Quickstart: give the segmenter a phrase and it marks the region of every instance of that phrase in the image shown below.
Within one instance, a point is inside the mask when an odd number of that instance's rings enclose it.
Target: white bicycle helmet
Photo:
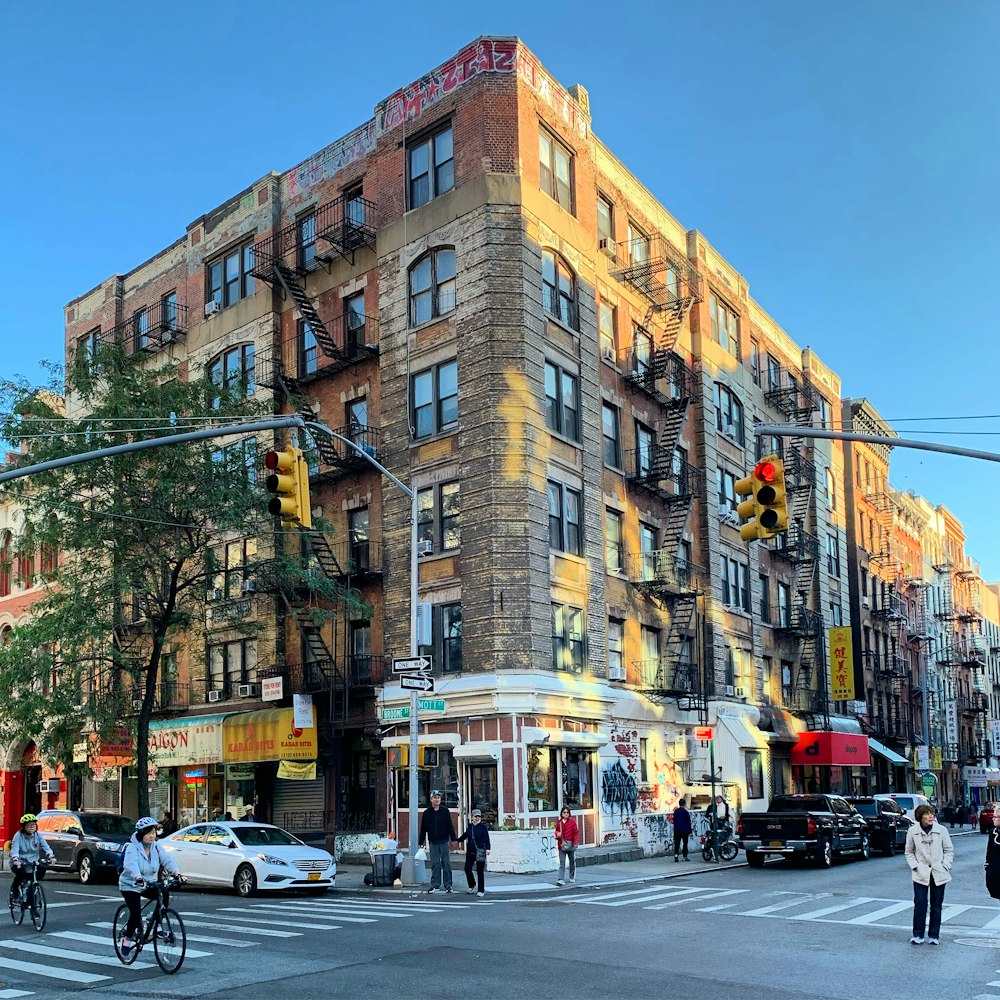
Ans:
[[[138,820],[135,825],[135,833],[140,836],[145,832],[152,828],[155,829],[158,825],[157,821],[153,818],[148,816]]]

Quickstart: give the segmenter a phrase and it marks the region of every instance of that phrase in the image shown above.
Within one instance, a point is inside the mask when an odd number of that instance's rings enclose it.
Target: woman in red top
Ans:
[[[555,836],[558,846],[560,863],[558,885],[565,885],[565,877],[566,859],[569,858],[569,880],[571,884],[575,882],[575,872],[576,868],[575,855],[576,850],[580,843],[580,835],[577,821],[571,816],[569,808],[565,806],[561,809],[560,818],[555,827]]]

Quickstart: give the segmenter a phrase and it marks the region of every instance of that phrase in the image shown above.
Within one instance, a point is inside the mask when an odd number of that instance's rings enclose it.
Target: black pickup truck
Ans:
[[[866,820],[842,796],[821,794],[776,795],[765,813],[743,813],[738,824],[739,845],[746,853],[748,864],[752,867],[762,867],[768,854],[811,858],[821,867],[831,867],[835,855],[854,854],[866,861],[870,854],[870,834]]]

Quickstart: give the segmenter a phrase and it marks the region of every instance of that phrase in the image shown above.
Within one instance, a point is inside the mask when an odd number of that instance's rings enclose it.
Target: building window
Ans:
[[[640,629],[640,667],[643,683],[654,682],[659,672],[661,652],[660,643],[660,629],[642,625]]]
[[[767,386],[768,390],[773,390],[780,387],[780,364],[770,353],[767,357],[767,371],[768,375]]]
[[[832,534],[827,536],[827,569],[829,574],[836,577],[840,577],[840,565],[839,538]]]
[[[616,308],[609,303],[601,301],[598,308],[599,344],[602,358],[614,363],[617,357],[616,348]]]
[[[459,519],[460,509],[459,481],[451,481],[418,490],[418,543],[430,543],[431,551],[435,553],[457,549],[461,543]]]
[[[826,473],[826,486],[828,506],[831,512],[837,511],[837,504],[836,483],[833,469],[827,468]]]
[[[819,400],[819,404],[821,427],[831,429],[833,428],[833,422],[832,409],[830,404],[822,395]]]
[[[555,200],[568,212],[573,213],[573,156],[569,149],[542,127],[539,132],[540,184],[542,190]]]
[[[624,663],[624,621],[617,619],[609,619],[608,628],[608,662],[609,680],[626,680],[626,673]]]
[[[552,634],[553,652],[553,669],[581,673],[585,665],[585,645],[584,614],[582,609],[560,604],[552,604],[553,628]]]
[[[409,269],[409,280],[410,324],[415,326],[425,323],[434,318],[448,314],[456,308],[456,258],[454,248],[441,248],[423,255]]]
[[[638,476],[649,476],[652,472],[657,449],[653,430],[639,421],[636,421],[635,426],[636,444],[635,471]]]
[[[161,307],[160,320],[164,331],[177,332],[177,292],[174,290],[161,297]]]
[[[579,556],[583,555],[582,529],[582,493],[558,482],[548,481],[547,488],[549,511],[549,540],[551,549]]]
[[[409,208],[413,209],[454,188],[454,154],[452,125],[447,126],[408,147]]]
[[[605,556],[606,568],[608,572],[620,572],[623,568],[624,553],[623,530],[623,516],[621,512],[608,508],[605,512]]]
[[[780,627],[786,628],[790,627],[792,614],[791,597],[791,585],[780,580],[777,585],[778,607],[778,623]]]
[[[420,769],[418,773],[418,804],[421,809],[429,800],[430,789],[438,789],[444,792],[442,805],[446,808],[456,810],[459,806],[458,765],[454,758],[451,747],[441,746],[438,749],[438,766],[427,769]],[[401,808],[408,808],[409,800],[409,784],[408,775],[405,769],[401,769],[394,773],[398,775],[397,790],[397,800]]]
[[[648,573],[651,574],[655,565],[656,554],[658,550],[659,534],[656,527],[640,522],[639,527],[640,557],[644,568],[648,567]],[[645,573],[643,578],[649,578]]]
[[[215,302],[221,307],[227,307],[254,293],[255,283],[251,273],[254,263],[252,242],[248,242],[233,249],[206,265],[207,275],[206,285],[207,289],[206,302]]]
[[[633,347],[632,368],[634,372],[646,378],[650,377],[653,358],[653,338],[649,331],[639,324],[634,324],[632,337],[633,341]]]
[[[605,402],[602,406],[602,422],[603,458],[605,466],[615,468],[621,468],[622,464],[620,424],[618,408]]]
[[[830,622],[833,627],[838,627],[842,625],[842,614],[840,605],[836,603],[830,603],[829,607],[830,617]]]
[[[771,624],[771,619],[769,577],[765,574],[759,574],[760,595],[760,617],[762,624]]]
[[[751,339],[750,344],[750,358],[751,372],[753,380],[756,385],[760,386],[761,382],[761,377],[759,347],[757,341]]]
[[[100,348],[100,340],[101,328],[97,327],[76,340],[75,363],[78,367],[78,371],[82,374],[89,372],[92,366],[93,360],[96,356]]]
[[[628,263],[632,266],[640,265],[650,262],[650,242],[648,234],[629,219],[627,240],[628,246]]]
[[[440,669],[445,672],[455,672],[461,670],[463,662],[462,645],[462,633],[463,627],[461,603],[432,605],[432,645],[420,645],[418,649],[419,655],[432,656],[435,667],[440,664]]]
[[[749,567],[745,564],[741,564],[738,560],[720,556],[720,562],[722,589],[722,600],[725,605],[750,613]]]
[[[640,768],[640,783],[648,783],[648,738],[640,738],[639,758]]]
[[[718,431],[740,445],[744,444],[744,412],[743,405],[732,389],[722,383],[715,383],[714,391]]]
[[[227,600],[239,598],[246,592],[245,582],[251,577],[251,572],[257,553],[257,541],[253,538],[243,538],[226,543],[218,549],[214,549],[209,552],[212,597]]]
[[[450,361],[416,374],[412,378],[411,396],[413,409],[411,421],[414,438],[421,438],[449,430],[458,425],[458,414],[457,361]]]
[[[745,752],[745,765],[747,792],[748,799],[764,798],[762,756],[760,751],[751,750]]]
[[[766,456],[776,455],[781,459],[783,456],[783,439],[776,435],[762,435],[756,438],[756,460],[759,461]]]
[[[296,223],[296,241],[298,265],[300,269],[309,270],[314,266],[316,254],[316,217],[314,211],[298,219]]]
[[[716,473],[719,508],[723,511],[737,511],[738,501],[735,491],[736,476],[728,471],[717,467]]]
[[[309,323],[303,320],[298,321],[298,353],[300,377],[315,374],[318,369],[318,357],[319,349],[316,337]]]
[[[255,391],[255,347],[253,343],[245,343],[236,346],[220,354],[208,363],[208,376],[213,385],[224,390],[232,398],[240,398],[252,395]],[[216,396],[212,403],[212,409],[218,408],[221,404],[221,396]]]
[[[578,329],[578,317],[575,276],[563,258],[549,250],[544,250],[542,257],[543,305],[548,314],[575,330]]]
[[[597,199],[597,216],[598,238],[604,246],[614,246],[614,207],[612,202],[599,192]]]
[[[235,696],[237,684],[255,682],[257,678],[257,642],[253,639],[240,639],[228,642],[210,645],[207,650],[209,666],[208,689],[219,691],[225,699]]]
[[[550,430],[578,443],[580,439],[578,380],[576,376],[550,362],[546,362],[544,371],[546,404],[545,415],[546,425]]]
[[[364,292],[360,292],[344,299],[345,343],[350,354],[354,354],[363,348],[366,342],[366,317]]]
[[[720,299],[713,294],[710,298],[711,338],[735,358],[740,359],[739,334],[739,322],[737,314]]]
[[[133,315],[132,327],[133,333],[133,350],[137,351],[149,349],[151,343],[149,335],[149,316],[147,308],[144,308],[136,311]]]
[[[565,750],[563,762],[563,799],[562,804],[573,809],[592,809],[594,805],[594,790],[592,768],[592,752],[588,750]]]

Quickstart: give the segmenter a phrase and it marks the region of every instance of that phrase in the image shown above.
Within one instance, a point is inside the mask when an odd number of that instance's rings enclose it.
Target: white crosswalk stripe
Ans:
[[[668,901],[669,902],[644,907],[645,909],[654,910],[659,910],[681,905],[696,901],[702,901],[716,899],[724,896],[740,894],[750,891],[741,889],[731,889],[729,890],[715,890],[706,894]]]
[[[100,955],[74,950],[57,948],[36,942],[7,940],[0,942],[0,947],[26,953],[80,962],[85,964],[115,967],[121,967],[120,961],[113,953],[109,955]],[[132,968],[150,969],[156,966],[152,963],[141,963],[137,961]],[[104,943],[110,951],[113,946],[109,937]]]
[[[233,930],[239,929],[239,933],[265,937],[291,938],[303,936],[302,931],[282,931],[269,928],[260,928],[248,926],[233,927],[228,929]],[[220,925],[220,921],[210,921],[197,919],[211,915],[203,911],[181,911],[185,924],[185,928],[190,927],[209,928],[217,931]]]
[[[278,910],[272,912],[268,910],[272,915],[265,917],[263,911],[261,917],[257,918],[246,916],[246,910],[242,908],[223,908],[216,912],[226,913],[226,919],[241,924],[274,924],[276,915],[287,915],[284,911]],[[312,922],[308,923],[299,921],[281,920],[283,926],[315,930],[334,930],[339,929],[339,925]],[[260,908],[254,906],[254,912],[259,912]]]
[[[0,1000],[14,1000],[17,998],[31,995],[35,995],[33,991],[27,991],[11,988],[6,989],[0,989]]]

